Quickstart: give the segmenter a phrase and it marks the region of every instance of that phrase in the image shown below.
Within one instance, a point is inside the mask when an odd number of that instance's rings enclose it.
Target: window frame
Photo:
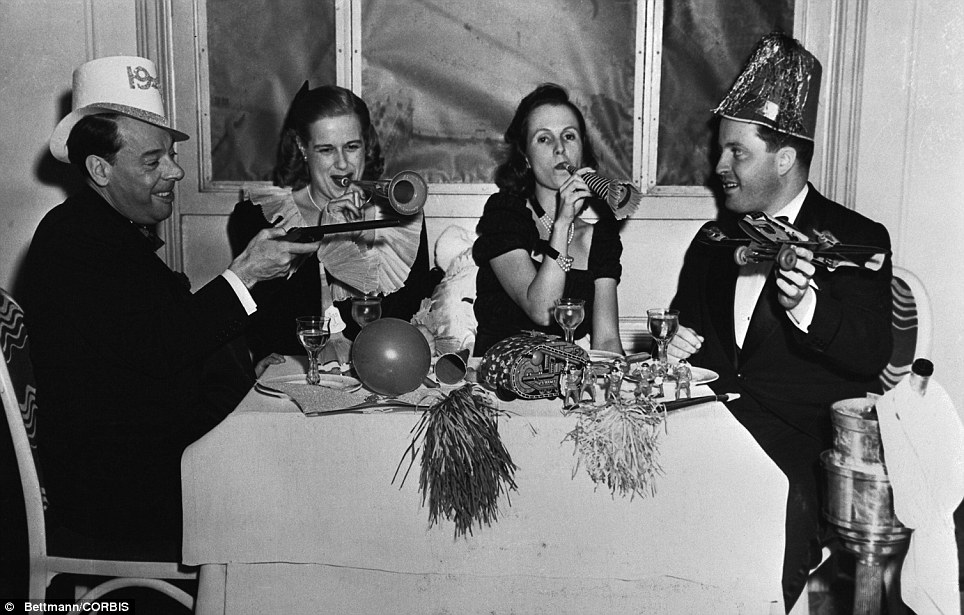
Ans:
[[[794,11],[794,35],[818,56],[824,58],[824,86],[821,91],[821,105],[825,111],[818,125],[818,146],[810,178],[822,178],[835,186],[839,183],[848,193],[854,183],[848,165],[836,163],[836,151],[848,152],[850,128],[859,124],[859,115],[853,115],[853,109],[859,109],[859,77],[861,70],[863,31],[866,20],[867,0],[796,0]],[[662,46],[663,0],[637,0],[637,10],[633,116],[632,180],[643,194],[643,201],[633,219],[708,219],[716,216],[717,205],[711,190],[701,186],[660,186],[656,184]],[[199,129],[198,142],[199,192],[230,193],[267,182],[233,181],[212,181],[206,0],[194,0],[198,94],[197,106]],[[364,0],[332,0],[335,6],[336,65],[337,83],[361,95],[362,73],[361,7]],[[498,190],[493,183],[431,183],[431,196],[483,197]],[[834,70],[836,64],[843,65],[843,70]]]

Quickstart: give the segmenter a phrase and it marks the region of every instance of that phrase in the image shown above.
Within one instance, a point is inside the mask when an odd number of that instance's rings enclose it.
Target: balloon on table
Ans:
[[[382,318],[369,324],[358,333],[352,345],[351,358],[355,373],[364,386],[374,392],[387,395],[399,395],[415,390],[428,374],[431,362],[431,354],[428,343],[423,335],[414,325],[396,318]]]

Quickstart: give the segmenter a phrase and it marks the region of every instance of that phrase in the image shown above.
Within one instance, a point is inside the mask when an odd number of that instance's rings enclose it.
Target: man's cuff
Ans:
[[[247,315],[251,315],[257,311],[257,304],[246,287],[237,275],[228,268],[221,275],[229,284],[234,291],[245,310]]]
[[[811,285],[798,305],[791,310],[786,311],[788,315],[795,326],[805,333],[808,333],[815,313],[816,305],[816,291]]]

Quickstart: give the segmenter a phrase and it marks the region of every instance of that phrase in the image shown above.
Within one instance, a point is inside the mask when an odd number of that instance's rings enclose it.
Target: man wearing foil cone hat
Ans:
[[[891,264],[889,256],[878,271],[856,267],[814,268],[811,251],[796,246],[797,264],[787,272],[769,262],[738,265],[729,251],[694,240],[686,254],[673,307],[680,310],[680,329],[670,346],[670,356],[720,373],[720,378],[710,386],[720,392],[740,392],[741,398],[727,405],[789,479],[783,585],[788,612],[805,587],[810,567],[819,562],[822,530],[819,452],[832,447],[831,402],[882,390],[878,378],[891,354]],[[729,93],[714,111],[719,118],[720,157],[715,170],[726,202],[717,225],[730,237],[744,236],[736,222],[750,211],[782,217],[812,237],[815,230],[830,231],[842,242],[890,248],[889,232],[881,225],[820,195],[808,179],[814,144],[821,65],[798,41],[782,33],[770,33],[760,40]]]
[[[55,128],[48,146],[57,159],[74,165],[85,181],[84,188],[47,213],[36,230],[23,267],[21,299],[29,332],[39,401],[38,450],[50,507],[49,553],[64,556],[54,538],[62,528],[74,542],[110,544],[115,558],[179,560],[181,527],[180,458],[182,451],[230,412],[253,382],[255,372],[248,356],[233,343],[256,308],[249,291],[257,282],[285,275],[297,254],[316,252],[319,244],[296,244],[276,239],[285,231],[268,228],[252,240],[225,272],[192,293],[185,277],[170,270],[155,252],[161,244],[153,228],[172,214],[176,187],[185,174],[176,161],[174,143],[188,139],[165,114],[159,75],[152,61],[137,57],[106,57],[87,62],[73,73],[73,110]]]

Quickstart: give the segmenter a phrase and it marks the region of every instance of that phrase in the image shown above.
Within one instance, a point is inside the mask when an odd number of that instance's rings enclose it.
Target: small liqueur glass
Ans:
[[[556,321],[565,332],[565,340],[570,343],[573,343],[574,331],[583,321],[585,317],[584,301],[570,298],[561,298],[557,300],[553,309],[553,314]]]
[[[658,347],[657,368],[661,376],[666,376],[669,372],[668,368],[667,351],[668,343],[675,335],[679,327],[678,318],[679,314],[678,310],[665,308],[657,308],[647,310],[649,332],[657,342]]]
[[[354,321],[362,328],[381,317],[381,297],[376,295],[366,295],[361,297],[353,297],[351,300],[351,314]]]
[[[296,317],[296,329],[299,340],[307,352],[309,359],[309,366],[305,381],[310,385],[319,385],[321,380],[319,369],[319,363],[320,357],[330,337],[330,322],[328,318],[314,316]]]

